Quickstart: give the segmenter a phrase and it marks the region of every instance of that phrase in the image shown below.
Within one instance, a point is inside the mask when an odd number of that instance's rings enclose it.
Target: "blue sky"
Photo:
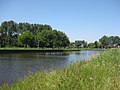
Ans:
[[[89,42],[92,42],[99,39],[100,38],[104,35],[110,36],[111,35],[116,35],[120,36],[120,0],[0,0],[0,23],[4,22],[2,21],[7,21],[12,20],[18,23],[21,22],[37,23],[44,24],[48,24],[50,25],[55,29],[65,32],[67,34],[71,41],[79,40],[83,40],[83,39]]]

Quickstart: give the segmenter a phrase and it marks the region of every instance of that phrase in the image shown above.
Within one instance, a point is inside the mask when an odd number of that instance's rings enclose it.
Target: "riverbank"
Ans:
[[[2,88],[0,90],[118,90],[120,87],[120,70],[120,49],[111,49],[101,54],[96,55],[88,61],[80,61],[76,63],[75,63],[68,67],[64,69],[56,71],[54,70],[50,72],[46,73],[48,72],[37,73],[29,76],[25,79],[21,81],[21,80],[17,82],[14,85],[10,86],[6,85],[8,84],[4,84]]]
[[[40,52],[57,52],[70,51],[74,51],[87,50],[105,50],[107,49],[102,49],[98,48],[100,49],[96,48],[58,48],[60,49],[56,48],[42,48],[44,49],[40,48],[0,48],[0,53],[32,53],[37,52],[35,53]]]

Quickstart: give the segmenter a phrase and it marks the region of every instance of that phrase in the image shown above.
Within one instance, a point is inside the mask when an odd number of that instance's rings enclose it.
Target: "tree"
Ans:
[[[91,42],[91,43],[88,44],[89,49],[90,48],[94,48],[95,46],[95,44]]]
[[[22,46],[20,45],[27,47],[27,46],[34,47],[32,46],[36,47],[38,46],[43,47],[47,47],[51,48],[56,47],[64,47],[68,46],[70,42],[69,39],[66,34],[60,31],[54,30],[51,29],[53,28],[49,25],[45,24],[46,25],[40,24],[34,24],[26,23],[28,22],[22,23],[22,22],[17,24],[16,22],[12,21],[5,21],[1,24],[0,29],[0,46],[3,47],[15,47],[13,46],[17,47]],[[28,40],[26,39],[27,37],[28,39]]]
[[[76,41],[75,42],[75,47],[79,48],[82,44],[82,42],[78,40]]]
[[[120,37],[118,36],[112,36],[106,37],[108,36],[104,36],[100,39],[99,40],[101,43],[103,47],[110,47],[108,48],[116,47],[120,45]]]
[[[114,36],[110,36],[109,39],[109,45],[114,45],[115,43]]]
[[[74,48],[75,46],[75,42],[70,42],[69,46],[70,48]]]
[[[1,25],[1,30],[0,31],[2,39],[1,40],[1,46],[4,47],[6,46],[9,47],[15,46],[13,42],[12,43],[13,39],[15,39],[15,36],[17,41],[17,35],[16,37],[17,32],[17,28],[16,30],[17,24],[13,21],[4,21]],[[16,41],[16,43],[17,43],[17,42]]]
[[[33,34],[29,31],[28,30],[24,32],[18,37],[18,42],[22,45],[24,45],[25,47],[29,47],[27,46],[32,47],[33,41],[34,37],[33,39]]]
[[[57,39],[58,39],[57,42],[59,43],[57,43],[59,47],[64,47],[64,48],[68,46],[70,43],[69,39],[66,34],[60,31],[55,30],[57,31],[57,36],[58,34]]]
[[[109,45],[109,38],[108,37],[104,35],[100,40],[99,38],[99,43],[100,41],[103,47],[104,47],[108,45]]]
[[[46,46],[47,44],[47,37],[46,36],[48,31],[44,30],[45,31],[39,32],[38,33],[36,37],[36,41],[37,39],[38,45],[36,46],[41,47],[42,47],[42,48]]]
[[[114,45],[116,46],[120,45],[120,37],[119,36],[115,36],[114,39]]]
[[[83,40],[78,40],[76,41],[75,42],[75,47],[80,48],[78,47],[85,48],[87,47],[87,42],[86,42]]]
[[[80,42],[82,42],[82,46],[80,47],[85,48],[87,47],[87,42],[83,40]]]
[[[94,44],[94,48],[101,48],[102,45],[101,42],[95,41]]]
[[[69,45],[69,43],[70,43],[68,38],[65,34],[65,33],[55,30],[51,31],[53,30],[44,30],[40,32],[39,32],[36,37],[38,43],[38,47],[43,47],[41,48],[46,47],[50,48],[57,47],[59,48],[60,47],[65,47]]]
[[[0,48],[2,44],[2,42],[1,44],[2,40],[1,29],[1,25],[0,27]]]

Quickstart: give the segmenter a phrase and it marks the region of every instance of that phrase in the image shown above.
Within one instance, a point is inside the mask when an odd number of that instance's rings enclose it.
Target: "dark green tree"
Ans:
[[[75,42],[70,42],[69,47],[70,48],[74,48],[75,46]]]
[[[102,46],[101,42],[95,41],[94,44],[94,48],[101,48]]]
[[[41,47],[43,48],[44,46],[45,48],[48,42],[47,41],[47,37],[45,36],[49,33],[46,32],[49,32],[45,30],[41,32],[38,32],[36,36],[36,40],[38,45],[36,46]]]
[[[120,45],[120,37],[119,36],[115,36],[114,38],[114,42],[113,40],[115,46],[116,46]]]
[[[34,40],[33,34],[29,31],[28,30],[24,32],[18,37],[18,42],[25,47],[32,47],[33,43],[33,38]]]
[[[40,46],[40,47],[49,47],[49,48],[53,48],[53,47],[65,47],[69,45],[70,42],[69,42],[69,38],[67,37],[67,35],[65,35],[65,33],[56,30],[52,30],[52,27],[50,25],[47,25],[45,24],[44,26],[43,24],[30,24],[30,23],[24,22],[24,23],[21,22],[17,24],[16,22],[13,21],[5,21],[1,24],[1,26],[0,26],[0,45],[1,47],[18,47],[22,45],[24,46],[25,45],[26,48],[26,45],[32,47],[34,46],[34,47]],[[26,40],[26,38],[28,38],[28,36],[25,36],[24,33],[27,35],[28,32],[28,30],[30,35],[32,34],[32,37],[31,38],[32,38],[32,43],[29,38],[29,40]],[[30,41],[29,44],[28,41]],[[25,43],[27,42],[28,44]],[[22,44],[20,45],[20,43]],[[40,34],[40,35],[37,34]],[[38,36],[40,36],[38,37]],[[23,37],[25,37],[23,38]],[[30,43],[31,42],[31,44]],[[40,44],[38,45],[38,44]],[[27,33],[26,33],[27,32]],[[19,38],[18,37],[19,37]],[[22,37],[22,38],[21,38]],[[29,37],[30,38],[30,37]],[[25,40],[25,41],[24,40]],[[18,42],[19,41],[19,42]]]
[[[103,48],[104,47],[106,46],[109,45],[109,38],[108,37],[104,35],[100,40],[99,38],[99,42],[101,42]]]
[[[110,36],[109,39],[109,45],[114,45],[115,43],[114,36]]]
[[[98,48],[99,47],[98,42],[99,41],[95,41],[94,44],[95,48]]]
[[[75,42],[75,47],[80,48],[86,48],[87,46],[87,42],[86,42],[83,40],[78,40],[76,41]]]
[[[81,48],[82,42],[80,40],[76,40],[78,41],[75,41],[75,47],[79,48],[80,46]]]
[[[95,44],[91,42],[91,43],[88,44],[88,48],[94,48],[95,46]]]
[[[52,48],[58,47],[56,48],[65,47],[69,45],[69,43],[70,43],[68,38],[65,34],[65,33],[55,30],[51,31],[53,30],[44,30],[40,32],[39,32],[36,37],[38,43],[38,47],[43,47],[41,48],[45,47]]]

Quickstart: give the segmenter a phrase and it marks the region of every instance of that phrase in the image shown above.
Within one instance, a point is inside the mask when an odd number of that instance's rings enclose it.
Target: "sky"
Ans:
[[[80,40],[84,40],[89,42],[93,42],[97,40],[103,36],[103,35],[112,36],[110,35],[116,36],[120,36],[120,0],[0,0],[0,24],[5,21],[9,21],[12,20],[16,22],[16,23],[23,22],[33,23],[46,24],[51,25],[53,28],[63,32],[66,33],[70,40],[71,41]]]

